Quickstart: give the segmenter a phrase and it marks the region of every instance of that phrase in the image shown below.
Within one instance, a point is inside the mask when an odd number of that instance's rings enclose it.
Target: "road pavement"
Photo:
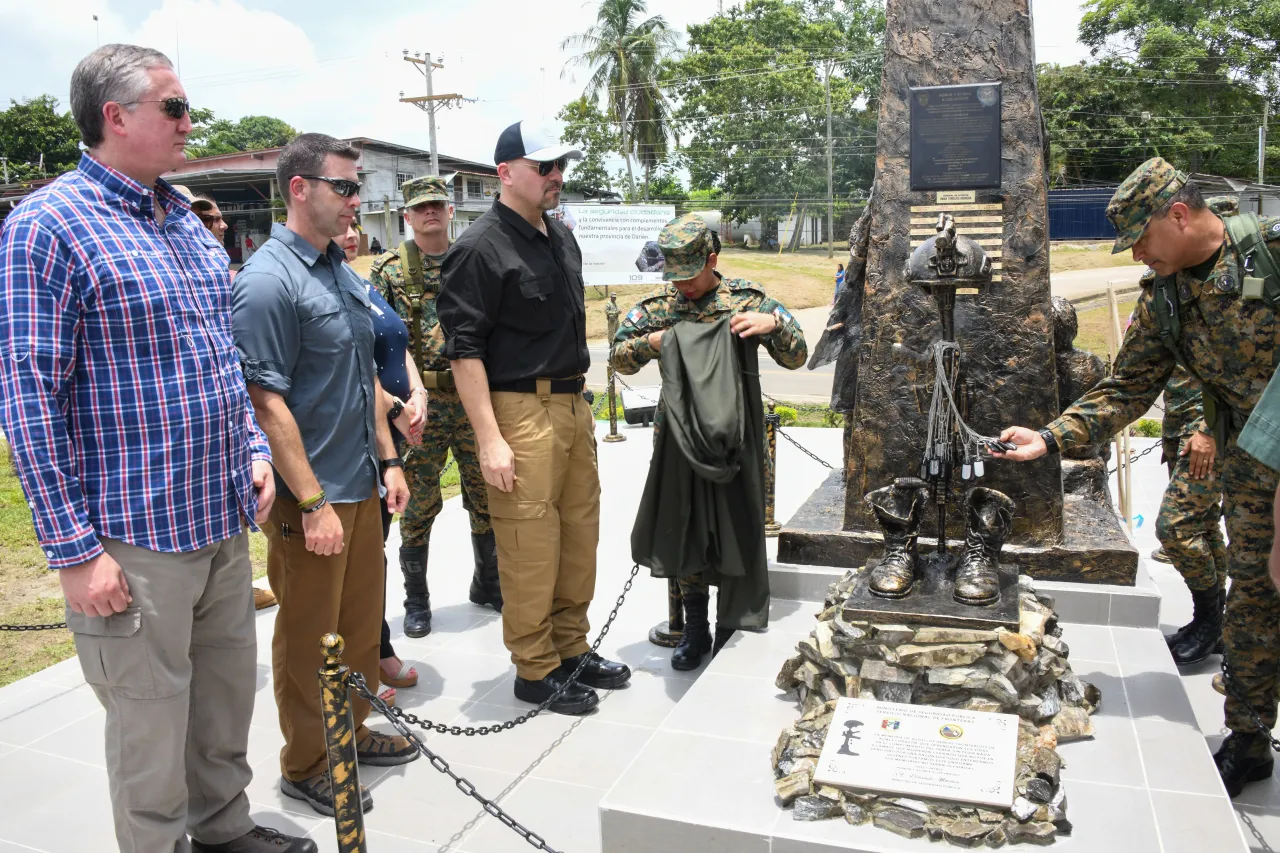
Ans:
[[[793,371],[780,367],[762,352],[760,362],[762,391],[767,394],[791,402],[824,403],[829,401],[835,365],[828,365],[812,371],[806,367]],[[1108,281],[1114,281],[1117,290],[1133,289],[1145,268],[1140,266],[1123,266],[1056,273],[1051,276],[1051,292],[1074,301],[1105,293]],[[829,311],[828,305],[793,311],[811,349],[815,346],[825,326]],[[606,383],[607,342],[602,340],[589,342],[591,365],[587,377],[588,388],[603,389]],[[635,375],[620,377],[633,388],[660,386],[660,374],[656,360]],[[624,313],[631,306],[623,306]]]

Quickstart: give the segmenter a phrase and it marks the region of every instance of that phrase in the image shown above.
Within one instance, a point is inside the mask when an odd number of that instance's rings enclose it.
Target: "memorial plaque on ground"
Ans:
[[[910,93],[910,186],[913,191],[1000,188],[1002,179],[1001,134],[1001,85],[997,83],[911,88]]]
[[[1015,794],[1015,767],[1019,718],[1015,715],[845,698],[838,701],[813,779],[818,784],[1005,808],[1011,807]]]

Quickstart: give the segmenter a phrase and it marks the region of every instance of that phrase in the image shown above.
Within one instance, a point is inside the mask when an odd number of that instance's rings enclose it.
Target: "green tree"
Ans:
[[[565,105],[556,116],[564,125],[562,139],[583,151],[584,157],[572,166],[565,184],[567,190],[593,197],[612,192],[613,185],[604,161],[610,154],[619,150],[620,146],[618,133],[610,124],[593,99],[584,96]]]
[[[202,110],[198,116],[193,110],[193,130],[188,139],[188,156],[199,157],[284,146],[298,134],[294,128],[282,120],[267,116],[246,116],[236,121],[217,119],[210,110]]]
[[[1191,2],[1168,0],[1086,0],[1079,40],[1090,46],[1097,60],[1070,66],[1041,66],[1038,74],[1040,98],[1052,145],[1052,175],[1056,184],[1122,180],[1140,161],[1159,154],[1188,170],[1249,179],[1257,177],[1257,130],[1266,101],[1277,107],[1275,67],[1280,43],[1280,0],[1222,0]],[[1277,166],[1277,146],[1268,146],[1268,163]]]
[[[75,168],[80,158],[78,129],[70,112],[59,113],[58,100],[49,94],[21,101],[11,100],[9,108],[0,112],[0,157],[6,158],[9,182],[21,182],[48,176],[55,176]]]
[[[873,178],[876,116],[872,108],[880,80],[882,60],[883,8],[874,0],[751,0],[688,30],[688,52],[667,68],[664,79],[679,104],[673,116],[683,142],[681,153],[694,190],[721,189],[721,211],[737,223],[759,214],[767,236],[776,234],[777,222],[794,206],[826,206],[826,116],[824,78],[830,77],[833,126],[835,197],[840,208],[863,197]]]
[[[665,126],[666,107],[658,79],[664,60],[676,48],[676,35],[660,14],[641,20],[648,8],[644,0],[601,0],[596,23],[582,33],[567,38],[560,47],[580,50],[568,64],[584,67],[591,73],[583,94],[604,100],[608,117],[619,129],[619,153],[626,162],[629,194],[636,195],[632,158],[637,152],[637,124],[645,124],[643,162],[653,165],[666,154]]]

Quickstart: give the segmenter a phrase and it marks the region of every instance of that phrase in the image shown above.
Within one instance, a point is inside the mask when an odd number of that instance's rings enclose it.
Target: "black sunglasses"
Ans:
[[[189,113],[190,109],[190,102],[186,99],[178,97],[158,100],[147,100],[121,103],[121,106],[132,106],[144,103],[158,103],[163,105],[162,109],[165,114],[172,119],[179,120]]]
[[[357,194],[363,184],[361,182],[314,175],[299,175],[298,177],[310,180],[318,180],[329,184],[338,195],[344,198],[349,198]]]
[[[558,168],[563,175],[566,171],[570,160],[568,157],[562,157],[555,160],[539,162],[540,161],[529,161],[536,165],[539,175],[545,177],[551,173],[553,167]]]

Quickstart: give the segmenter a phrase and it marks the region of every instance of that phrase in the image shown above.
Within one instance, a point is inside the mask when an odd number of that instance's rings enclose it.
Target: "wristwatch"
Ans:
[[[399,457],[392,457],[392,458],[380,460],[380,469],[384,474],[387,469],[394,468],[403,468],[403,460]]]
[[[393,404],[391,408],[388,412],[388,419],[395,421],[404,412],[405,404],[397,398],[393,398]]]
[[[1044,440],[1048,453],[1056,453],[1060,452],[1060,447],[1055,437],[1051,431],[1047,429],[1042,429],[1037,432]]]

